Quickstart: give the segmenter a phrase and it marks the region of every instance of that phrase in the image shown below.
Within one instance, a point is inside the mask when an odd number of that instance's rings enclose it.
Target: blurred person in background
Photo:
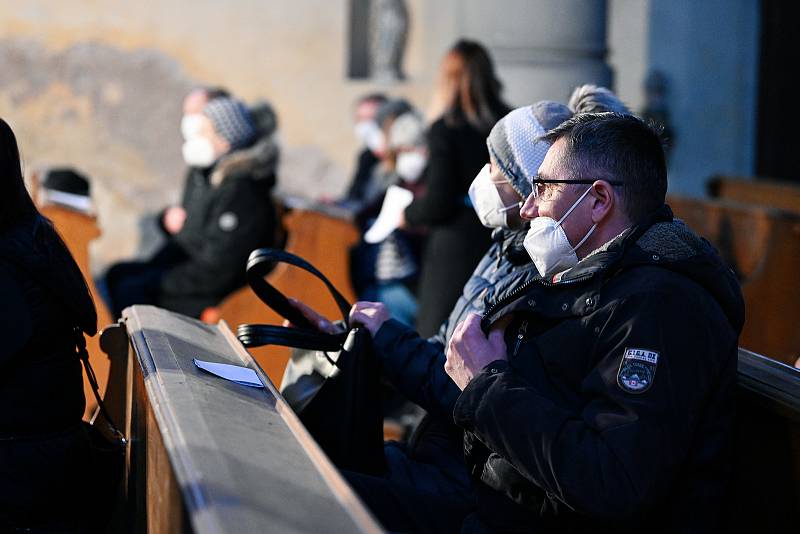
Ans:
[[[568,106],[574,114],[604,112],[611,112],[623,114],[632,114],[627,106],[611,91],[604,87],[591,84],[585,84],[576,87],[573,91],[568,102]]]
[[[385,140],[381,129],[376,120],[376,116],[380,107],[388,101],[387,97],[380,93],[372,93],[357,99],[354,110],[354,132],[359,144],[359,148],[354,175],[345,196],[336,203],[355,212],[363,202],[365,190],[384,151]]]
[[[151,261],[118,264],[110,268],[105,281],[112,311],[117,317],[125,307],[135,304],[152,304],[193,317],[198,317],[206,307],[215,305],[231,292],[244,284],[246,259],[254,248],[275,246],[277,219],[271,193],[276,180],[278,149],[272,135],[262,136],[250,111],[237,99],[221,97],[209,101],[202,109],[195,133],[184,143],[183,154],[190,171],[190,195],[185,198],[185,218],[179,229]]]
[[[419,238],[401,229],[396,229],[380,242],[373,245],[366,244],[374,255],[372,272],[363,274],[356,284],[363,288],[359,293],[359,299],[381,302],[387,306],[392,316],[405,324],[413,326],[417,311],[415,292],[419,268]],[[386,159],[382,165],[388,184],[406,189],[413,193],[418,190],[418,181],[426,166],[427,156],[424,133],[425,126],[423,118],[412,108],[397,116],[387,116],[382,124],[386,140]]]
[[[476,265],[491,244],[490,233],[479,221],[469,200],[468,191],[471,181],[488,159],[485,139],[496,121],[508,112],[509,108],[500,96],[502,86],[496,76],[492,62],[486,50],[475,41],[460,40],[448,52],[441,63],[432,111],[435,119],[427,134],[429,158],[424,177],[425,192],[404,210],[404,226],[411,228],[427,228],[428,232],[422,258],[419,292],[418,332],[424,337],[433,336],[452,309]]]
[[[15,136],[7,123],[0,118],[0,291],[3,301],[0,311],[0,402],[4,408],[0,411],[0,530],[32,532],[85,532],[88,527],[87,496],[90,500],[91,454],[89,442],[81,423],[85,405],[81,364],[76,352],[76,343],[83,343],[83,333],[95,335],[97,314],[85,281],[77,265],[51,223],[38,212],[24,185],[19,152]]]

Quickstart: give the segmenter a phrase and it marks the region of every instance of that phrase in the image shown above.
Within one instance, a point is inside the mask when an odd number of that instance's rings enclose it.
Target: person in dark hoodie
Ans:
[[[205,105],[195,134],[184,147],[184,158],[191,169],[183,204],[186,215],[184,221],[165,246],[150,261],[118,264],[109,269],[105,281],[112,310],[117,317],[125,307],[135,304],[152,304],[193,317],[199,317],[205,308],[215,305],[231,292],[244,284],[246,259],[253,249],[275,245],[277,218],[271,194],[276,178],[278,148],[271,134],[260,136],[251,113],[237,100],[223,97],[211,100]]]
[[[81,365],[76,349],[76,340],[84,334],[95,335],[97,318],[95,308],[80,270],[50,222],[38,212],[24,186],[16,137],[6,122],[0,118],[0,293],[3,301],[0,310],[0,417],[0,530],[34,532],[83,532],[87,526],[84,482],[90,470],[90,447],[81,423],[85,403]]]
[[[492,296],[483,315],[471,315],[455,329],[449,344],[445,369],[462,392],[454,405],[454,419],[465,431],[464,454],[475,484],[477,511],[467,519],[466,531],[614,532],[640,530],[663,532],[717,532],[722,525],[733,430],[738,336],[743,325],[744,307],[738,282],[710,245],[673,217],[665,201],[667,179],[664,152],[657,133],[636,117],[611,113],[577,115],[544,136],[552,143],[520,214],[531,221],[524,245],[540,275],[514,291]]]

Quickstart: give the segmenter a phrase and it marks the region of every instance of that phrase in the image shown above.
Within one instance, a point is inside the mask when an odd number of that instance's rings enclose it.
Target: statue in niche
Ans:
[[[371,0],[370,6],[369,39],[370,77],[377,80],[390,81],[395,81],[404,79],[402,64],[405,48],[409,23],[408,11],[404,0]]]

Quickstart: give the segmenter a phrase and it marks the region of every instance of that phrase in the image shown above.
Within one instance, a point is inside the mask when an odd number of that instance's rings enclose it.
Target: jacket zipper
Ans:
[[[484,320],[491,316],[497,309],[516,298],[518,294],[526,289],[536,281],[546,287],[552,287],[557,285],[562,286],[580,282],[592,277],[595,273],[589,273],[583,276],[573,279],[560,282],[556,284],[545,280],[541,278],[534,278],[529,280],[507,295],[506,297],[499,300],[488,309],[482,316],[482,320]]]
[[[513,353],[513,355],[515,358],[519,350],[528,326],[528,320],[524,320],[520,326],[518,330],[517,338]]]

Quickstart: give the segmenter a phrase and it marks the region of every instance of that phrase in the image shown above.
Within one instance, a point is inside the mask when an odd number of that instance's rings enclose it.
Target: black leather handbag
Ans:
[[[379,363],[373,353],[371,336],[366,329],[350,325],[348,317],[351,305],[321,272],[302,258],[282,250],[265,248],[256,250],[250,255],[247,266],[247,282],[262,301],[292,323],[294,327],[245,323],[237,328],[237,337],[245,347],[276,345],[294,348],[280,387],[281,393],[322,448],[339,468],[374,474],[385,473],[386,466],[383,454],[383,420],[379,379],[380,374]],[[321,332],[290,304],[285,296],[266,281],[264,276],[279,261],[305,270],[323,282],[333,297],[342,315],[342,333],[330,334]]]

